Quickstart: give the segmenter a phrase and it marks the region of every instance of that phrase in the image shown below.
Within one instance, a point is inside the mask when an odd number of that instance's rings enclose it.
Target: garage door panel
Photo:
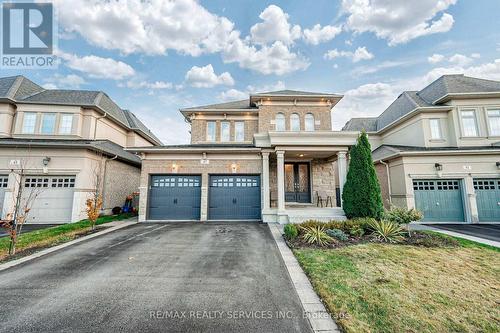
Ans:
[[[413,183],[415,202],[416,208],[422,212],[424,216],[423,221],[430,222],[464,222],[464,217],[463,202],[462,197],[461,184],[459,180],[414,180]]]
[[[476,195],[476,200],[478,212],[478,217],[480,222],[500,222],[500,179],[474,179],[474,187]]]

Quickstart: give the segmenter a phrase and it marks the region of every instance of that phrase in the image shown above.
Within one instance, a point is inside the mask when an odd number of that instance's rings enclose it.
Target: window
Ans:
[[[489,134],[492,136],[500,136],[500,109],[496,109],[498,110],[488,110],[487,113],[489,124]]]
[[[56,114],[51,113],[47,113],[42,115],[42,119],[40,133],[43,134],[54,134],[55,130],[55,126]]]
[[[235,141],[241,142],[245,140],[245,125],[243,121],[237,121],[239,122],[235,122]]]
[[[315,129],[315,124],[314,115],[311,113],[307,113],[305,116],[305,131],[314,131]]]
[[[463,131],[463,135],[467,137],[473,137],[478,136],[478,132],[475,114],[475,110],[466,110],[468,111],[463,111],[461,112]]]
[[[293,113],[290,117],[290,127],[291,131],[300,131],[300,118],[298,114],[297,113]]]
[[[71,134],[72,132],[73,119],[73,115],[71,114],[62,114],[60,118],[59,133],[60,134]]]
[[[431,139],[436,140],[442,139],[441,127],[440,123],[440,119],[431,119],[429,120],[430,124],[431,134]]]
[[[276,131],[285,131],[285,117],[283,113],[278,113],[276,116],[275,125]]]
[[[25,113],[24,115],[23,122],[22,133],[27,134],[34,134],[35,132],[36,118],[36,113]]]
[[[230,141],[230,122],[226,121],[222,121],[224,122],[221,122],[221,141],[228,142],[226,141]]]
[[[207,124],[207,141],[215,141],[216,139],[216,122],[212,121],[208,121]]]

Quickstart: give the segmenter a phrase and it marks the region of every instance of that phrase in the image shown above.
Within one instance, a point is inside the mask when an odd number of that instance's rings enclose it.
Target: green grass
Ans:
[[[80,234],[87,232],[91,229],[91,223],[87,220],[83,220],[78,222],[66,224],[49,228],[23,233],[19,236],[16,248],[18,253],[24,250],[40,247],[47,247],[62,243],[73,239]],[[97,225],[108,223],[114,221],[131,218],[132,214],[119,214],[121,215],[106,216],[100,217],[97,221]],[[0,260],[7,258],[10,241],[10,237],[2,237],[0,240]]]
[[[500,308],[497,303],[500,298],[500,257],[497,251],[473,242],[463,242],[457,247],[442,247],[428,248],[404,245],[394,245],[370,243],[329,250],[305,249],[295,249],[294,253],[310,279],[316,291],[324,301],[330,313],[335,315],[347,312],[347,317],[336,321],[347,332],[500,332]]]

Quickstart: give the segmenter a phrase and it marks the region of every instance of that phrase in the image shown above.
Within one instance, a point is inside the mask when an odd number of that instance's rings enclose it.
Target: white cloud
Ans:
[[[292,44],[293,41],[301,37],[301,29],[299,25],[292,26],[288,21],[289,16],[279,7],[275,5],[269,5],[259,16],[263,21],[252,26],[250,30],[250,37],[253,42],[259,44],[265,44],[272,43],[276,41],[280,41],[287,45]]]
[[[471,58],[478,59],[481,57],[480,53],[473,53],[469,56],[471,56]]]
[[[58,74],[53,75],[55,76],[45,79],[46,83],[42,86],[46,89],[79,89],[81,85],[85,84],[87,82],[83,78],[77,75],[73,74],[64,75]]]
[[[130,80],[125,83],[120,85],[120,86],[129,88],[134,89],[149,89],[156,90],[165,89],[169,89],[173,88],[173,84],[169,82],[161,81],[153,81],[155,82],[143,81]]]
[[[340,26],[335,26],[327,25],[322,28],[320,24],[316,24],[312,29],[304,29],[304,33],[303,31],[305,41],[310,44],[315,45],[332,40],[336,36],[343,30]]]
[[[358,62],[362,60],[369,60],[375,57],[374,56],[374,55],[367,50],[366,47],[358,47],[354,52],[348,51],[338,51],[337,49],[329,50],[324,56],[325,59],[330,60],[334,59],[338,57],[344,57],[351,58],[351,59],[354,63]]]
[[[247,93],[246,92],[235,89],[234,90],[233,88],[226,91],[222,92],[218,95],[218,99],[224,101],[230,101],[247,99],[249,97]]]
[[[202,88],[208,88],[213,87],[217,85],[223,85],[230,86],[234,85],[234,80],[229,72],[225,72],[219,75],[215,73],[212,65],[209,64],[203,67],[194,66],[186,73],[185,78],[186,82],[193,87]]]
[[[440,54],[433,54],[433,55],[427,58],[428,62],[432,64],[435,64],[440,62],[444,60],[445,58],[445,56]]]
[[[461,54],[455,54],[449,58],[449,62],[462,67],[468,65],[473,62],[473,59]]]
[[[452,28],[454,21],[453,16],[447,13],[443,13],[438,19],[437,15],[456,3],[456,0],[421,0],[417,1],[383,0],[376,1],[362,0],[342,0],[342,9],[348,14],[347,26],[354,31],[360,33],[369,31],[375,33],[377,37],[387,39],[390,45],[405,43],[415,38],[436,33],[447,32]]]
[[[58,52],[57,56],[64,60],[66,66],[72,69],[85,73],[92,78],[97,78],[119,80],[129,77],[135,74],[134,69],[129,65],[123,62],[115,60],[111,58],[104,58],[92,55],[80,57],[76,55],[62,52]]]
[[[244,91],[239,90],[235,89],[230,89],[219,94],[218,99],[224,101],[239,100],[248,98],[250,94],[255,93],[261,92],[276,91],[285,89],[285,85],[283,81],[277,81],[276,83],[270,84],[259,85],[259,86],[248,85]]]

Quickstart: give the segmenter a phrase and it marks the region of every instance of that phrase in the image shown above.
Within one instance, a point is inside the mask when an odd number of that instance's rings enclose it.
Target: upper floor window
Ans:
[[[207,124],[207,135],[206,137],[207,141],[215,141],[216,139],[216,122],[214,121],[208,121]]]
[[[291,131],[300,131],[300,118],[298,114],[297,113],[293,113],[290,117],[290,127]]]
[[[500,136],[500,109],[495,109],[497,110],[488,110],[487,113],[489,125],[489,134],[492,136]]]
[[[222,121],[224,122],[221,122],[221,141],[226,142],[230,141],[230,122],[226,121]]]
[[[34,134],[35,132],[36,120],[37,114],[35,113],[24,113],[23,124],[22,129],[22,133],[27,134]]]
[[[60,134],[68,135],[72,133],[73,119],[73,115],[71,114],[62,114],[60,118],[59,133]]]
[[[278,113],[277,115],[276,113],[275,125],[276,131],[285,131],[285,115],[282,113]]]
[[[56,114],[52,113],[46,113],[42,115],[42,119],[41,123],[40,132],[42,134],[54,134],[55,130]]]
[[[476,118],[474,110],[465,110],[461,112],[461,114],[463,131],[463,135],[467,137],[473,137],[478,136],[478,131]]]
[[[245,137],[245,131],[244,122],[242,121],[237,121],[239,122],[235,122],[235,141],[241,142],[244,141]]]
[[[440,123],[440,119],[430,119],[429,122],[430,122],[431,138],[431,139],[436,140],[442,139],[441,127]]]
[[[314,131],[315,129],[315,122],[314,115],[311,113],[307,113],[305,116],[305,131]]]

